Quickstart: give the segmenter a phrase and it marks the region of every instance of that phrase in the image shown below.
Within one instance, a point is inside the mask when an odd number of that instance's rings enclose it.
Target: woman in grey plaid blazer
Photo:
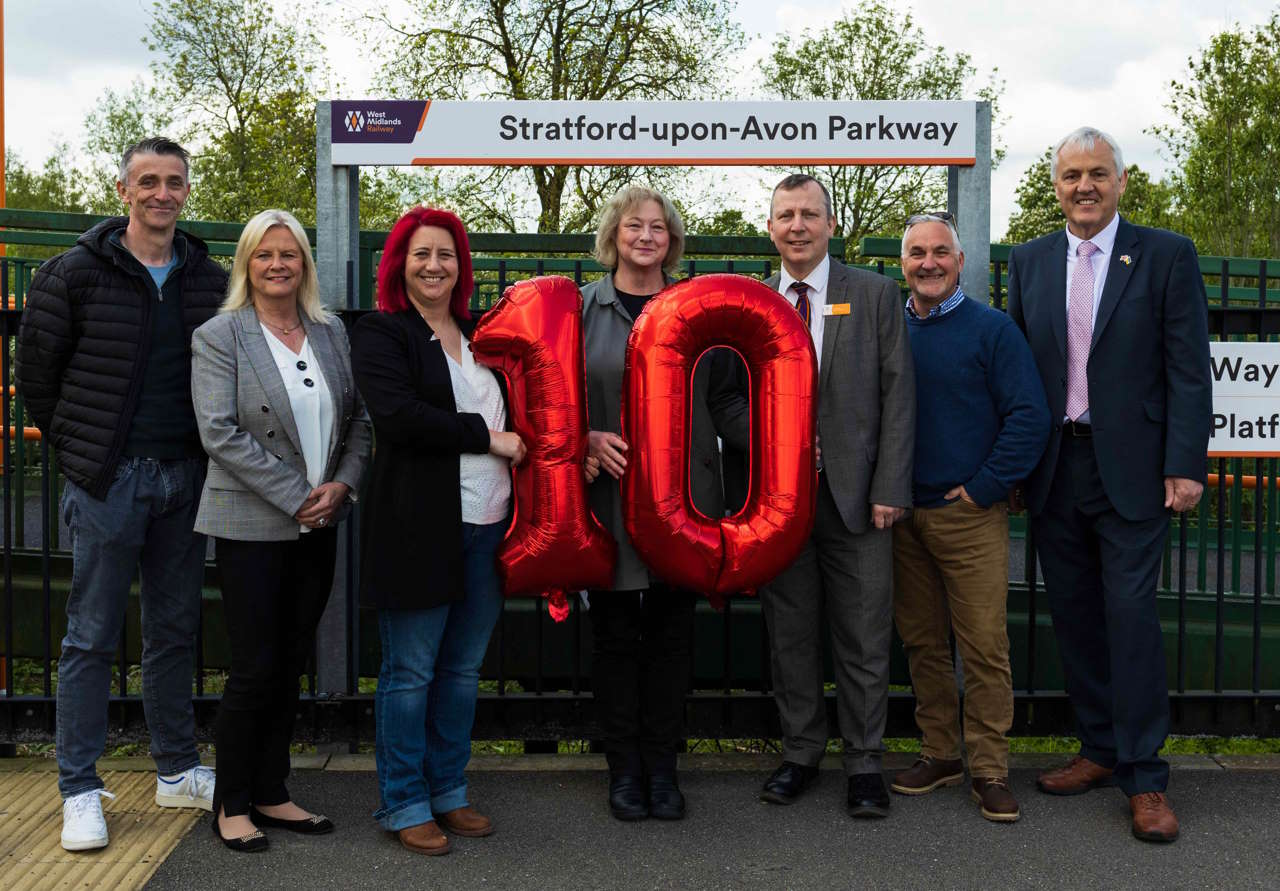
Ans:
[[[234,851],[262,850],[268,843],[259,826],[309,833],[331,832],[332,822],[294,805],[285,786],[299,679],[332,584],[337,538],[335,528],[354,499],[370,457],[371,425],[352,378],[347,337],[341,321],[322,311],[315,268],[306,234],[292,214],[270,209],[251,219],[239,239],[223,312],[195,331],[192,347],[192,391],[200,437],[210,460],[195,529],[215,538],[232,665],[218,713],[216,736],[219,774],[214,796],[213,831]]]

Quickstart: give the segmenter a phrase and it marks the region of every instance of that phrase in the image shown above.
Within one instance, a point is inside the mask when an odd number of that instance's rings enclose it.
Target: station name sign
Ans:
[[[332,164],[337,165],[700,165],[847,164],[974,165],[976,102],[966,101],[736,101],[732,102],[336,100],[331,102]]]
[[[1213,421],[1208,451],[1209,456],[1280,456],[1280,343],[1211,342],[1210,346],[1213,383]]]

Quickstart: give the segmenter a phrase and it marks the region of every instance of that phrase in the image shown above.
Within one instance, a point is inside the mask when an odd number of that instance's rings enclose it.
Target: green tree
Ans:
[[[1011,215],[1004,241],[1008,243],[1021,243],[1064,228],[1066,220],[1053,188],[1050,176],[1052,146],[1024,172],[1016,190],[1018,210]],[[1127,187],[1119,203],[1119,212],[1131,222],[1141,225],[1175,229],[1180,228],[1174,206],[1173,188],[1168,182],[1154,179],[1137,165],[1127,166],[1128,178]]]
[[[307,222],[314,220],[314,114],[315,92],[312,75],[322,50],[312,20],[305,12],[288,20],[278,14],[270,0],[158,0],[153,4],[152,27],[144,42],[156,56],[151,67],[156,79],[156,100],[174,110],[185,127],[181,137],[198,149],[193,173],[195,183],[187,214],[208,219],[243,220],[269,206],[285,208]]]
[[[991,101],[993,124],[1003,86],[992,71],[985,83],[975,86],[977,71],[968,54],[931,46],[909,10],[901,12],[879,0],[864,0],[831,25],[817,32],[807,31],[779,42],[762,67],[764,87],[769,94],[787,100],[956,100],[974,97]],[[837,233],[855,245],[865,235],[900,232],[909,214],[946,207],[946,173],[942,168],[891,166],[798,167],[823,181],[831,189]]]
[[[123,213],[123,208],[115,187],[118,176],[119,161],[125,149],[142,138],[162,134],[170,134],[174,125],[173,115],[156,98],[154,89],[136,79],[126,90],[105,89],[85,121],[83,148],[88,161],[86,202],[88,212],[107,214]]]
[[[1275,125],[1275,109],[1280,106],[1280,14],[1274,14],[1268,22],[1247,32],[1238,26],[1215,35],[1197,57],[1188,58],[1186,79],[1171,82],[1168,106],[1177,123],[1151,129],[1165,144],[1178,168],[1171,185],[1188,233],[1203,251],[1214,254],[1280,256],[1280,132]]]
[[[86,193],[90,182],[76,167],[68,143],[60,142],[54,146],[54,151],[39,168],[27,166],[13,149],[5,149],[5,202],[8,207],[30,210],[82,213],[87,211]],[[23,247],[24,256],[29,252]]]
[[[412,0],[407,21],[396,20],[387,10],[372,18],[372,42],[389,36],[392,49],[380,76],[380,87],[392,95],[411,98],[572,100],[637,99],[689,99],[723,94],[726,66],[741,44],[741,32],[729,18],[733,0]],[[515,230],[524,211],[536,213],[539,232],[575,231],[590,228],[601,204],[623,184],[639,179],[671,192],[679,183],[681,172],[670,168],[648,169],[559,166],[544,167],[459,169],[436,183],[447,183],[473,225]],[[532,191],[537,205],[525,198]]]

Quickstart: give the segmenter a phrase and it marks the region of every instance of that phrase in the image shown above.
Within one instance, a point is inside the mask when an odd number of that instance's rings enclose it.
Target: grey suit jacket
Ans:
[[[210,463],[194,528],[199,533],[239,540],[290,540],[299,537],[299,525],[294,516],[312,489],[308,482],[299,437],[284,384],[253,307],[217,315],[194,332],[192,344],[192,394],[199,433]],[[299,315],[334,402],[334,421],[324,480],[344,482],[357,493],[370,458],[372,425],[353,382],[347,336],[341,320],[335,318],[322,325]]]
[[[871,503],[908,508],[912,505],[912,479],[915,424],[915,381],[903,303],[897,284],[883,275],[850,268],[832,259],[826,293],[828,305],[849,304],[849,314],[825,315],[819,387],[818,422],[823,469],[842,518],[850,531],[859,534],[869,528]],[[776,290],[781,276],[775,275],[764,283]]]

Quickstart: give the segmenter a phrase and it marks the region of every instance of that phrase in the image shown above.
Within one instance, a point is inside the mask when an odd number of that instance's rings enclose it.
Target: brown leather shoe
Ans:
[[[1179,823],[1168,802],[1165,794],[1158,792],[1147,792],[1131,796],[1129,800],[1132,816],[1132,831],[1134,836],[1141,840],[1167,843],[1175,840],[1179,833]]]
[[[980,812],[984,818],[997,822],[1014,822],[1020,818],[1020,808],[1008,785],[1007,778],[1001,777],[992,778],[974,778],[971,787],[971,798],[980,805]]]
[[[1037,786],[1043,792],[1056,795],[1077,795],[1101,787],[1114,785],[1113,771],[1077,754],[1063,767],[1040,774],[1037,779]]]
[[[465,837],[483,837],[492,834],[495,828],[491,820],[467,805],[450,811],[436,814],[436,819],[446,832]]]
[[[450,843],[435,821],[428,822],[405,828],[398,831],[399,841],[404,847],[413,852],[432,856],[447,854],[450,850]]]
[[[963,781],[964,776],[963,763],[960,759],[948,760],[937,759],[927,755],[921,755],[912,767],[895,775],[891,784],[892,791],[906,795],[923,795],[940,787],[958,785]]]

